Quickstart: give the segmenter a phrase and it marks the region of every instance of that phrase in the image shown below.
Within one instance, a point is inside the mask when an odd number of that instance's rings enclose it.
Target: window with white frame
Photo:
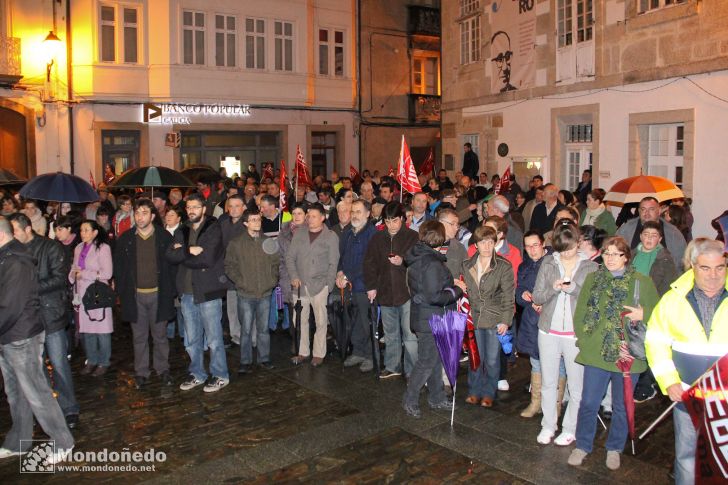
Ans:
[[[265,69],[265,19],[246,18],[245,24],[246,68],[251,69]]]
[[[215,17],[215,60],[216,66],[221,66],[232,67],[236,66],[236,17],[232,16],[217,14]]]
[[[99,52],[98,57],[101,62],[119,62],[135,64],[139,62],[139,44],[140,24],[139,9],[134,7],[101,4],[99,12]],[[121,28],[117,28],[120,24]]]
[[[673,6],[678,4],[687,3],[687,0],[639,0],[639,13],[645,13],[657,10],[662,8],[669,7]]]
[[[461,17],[473,14],[479,11],[480,6],[479,4],[479,0],[460,0],[460,13]]]
[[[319,64],[318,73],[325,76],[332,75],[335,77],[344,77],[345,55],[345,50],[344,31],[332,29],[319,28],[319,47],[318,51],[319,55]]]
[[[291,22],[279,21],[274,21],[275,52],[275,69],[279,71],[293,71],[293,25]]]
[[[205,12],[183,10],[183,64],[190,64],[205,65]]]
[[[412,67],[412,94],[440,95],[439,76],[439,57],[435,55],[422,54],[413,54]]]
[[[463,134],[463,146],[466,142],[471,144],[471,149],[474,153],[479,154],[479,134]]]
[[[576,189],[585,170],[591,170],[593,161],[593,124],[572,124],[566,125],[566,129],[564,147],[566,175],[566,186],[568,190],[572,191]]]
[[[557,12],[556,20],[557,24],[557,82],[573,82],[594,76],[594,53],[595,49],[594,42],[594,0],[557,0],[556,6]]]
[[[476,15],[460,21],[461,55],[460,64],[464,65],[476,62],[480,60],[480,15]]]
[[[659,124],[649,125],[648,136],[648,147],[647,166],[643,167],[643,171],[650,175],[654,175],[666,178],[674,182],[678,187],[682,189],[683,181],[684,153],[684,123],[672,123],[670,124]]]

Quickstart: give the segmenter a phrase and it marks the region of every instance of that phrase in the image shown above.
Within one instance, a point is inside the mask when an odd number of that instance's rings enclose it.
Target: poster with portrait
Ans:
[[[491,38],[490,43],[491,83],[491,92],[496,93],[528,88],[534,86],[535,76],[535,57],[536,27],[535,0],[495,0],[491,3],[490,10]]]

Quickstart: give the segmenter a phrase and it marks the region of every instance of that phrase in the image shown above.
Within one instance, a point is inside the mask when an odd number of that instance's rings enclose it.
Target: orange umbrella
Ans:
[[[643,198],[648,196],[656,198],[660,202],[673,199],[685,197],[683,192],[671,181],[665,178],[655,176],[643,175],[623,179],[614,184],[605,197],[604,202],[609,203],[613,205],[622,206],[629,203],[639,203]]]

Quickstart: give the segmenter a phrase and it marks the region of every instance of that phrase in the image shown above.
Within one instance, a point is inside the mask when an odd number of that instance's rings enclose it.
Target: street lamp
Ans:
[[[47,81],[50,82],[51,74],[51,70],[53,65],[55,61],[56,56],[60,50],[62,43],[59,37],[53,31],[49,31],[49,33],[43,41],[43,45],[45,50],[47,63],[46,66]]]

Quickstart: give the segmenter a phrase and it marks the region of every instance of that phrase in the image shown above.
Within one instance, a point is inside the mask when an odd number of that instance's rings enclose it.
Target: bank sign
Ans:
[[[221,116],[232,117],[247,117],[251,115],[251,109],[249,105],[239,104],[174,104],[168,103],[160,104],[144,103],[142,107],[142,119],[144,123],[179,124],[183,124],[190,125],[193,117],[217,117]]]

